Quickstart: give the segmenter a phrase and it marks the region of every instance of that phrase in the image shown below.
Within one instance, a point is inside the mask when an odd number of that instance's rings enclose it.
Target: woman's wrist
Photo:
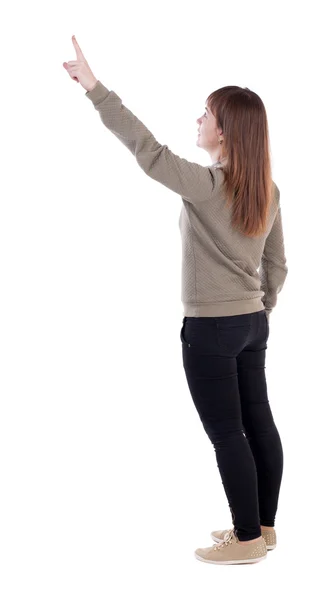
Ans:
[[[98,81],[96,78],[92,84],[90,84],[90,85],[87,89],[88,92],[91,92],[96,85]]]

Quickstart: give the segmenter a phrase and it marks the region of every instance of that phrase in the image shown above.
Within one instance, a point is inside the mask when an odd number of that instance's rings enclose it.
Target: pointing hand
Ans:
[[[77,60],[73,61],[64,62],[63,65],[68,72],[71,78],[81,84],[83,88],[87,91],[91,91],[97,82],[98,81],[93,74],[80,48],[75,36],[72,36],[72,40],[76,52],[76,56]]]

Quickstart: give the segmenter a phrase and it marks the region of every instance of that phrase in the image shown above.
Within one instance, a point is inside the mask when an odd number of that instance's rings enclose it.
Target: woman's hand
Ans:
[[[91,91],[97,82],[98,81],[93,74],[76,40],[75,36],[72,36],[72,39],[74,46],[76,52],[77,60],[73,61],[64,62],[63,65],[68,72],[71,78],[81,84],[83,88],[87,91]]]

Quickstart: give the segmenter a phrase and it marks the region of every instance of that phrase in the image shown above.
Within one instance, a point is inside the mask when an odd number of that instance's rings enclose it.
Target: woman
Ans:
[[[105,125],[131,152],[146,174],[181,196],[183,204],[179,221],[182,243],[182,297],[184,316],[180,333],[184,369],[194,404],[207,434],[214,447],[218,467],[232,515],[233,528],[212,532],[212,537],[217,543],[207,548],[199,548],[194,552],[197,559],[218,564],[232,564],[258,561],[267,557],[267,550],[276,546],[275,520],[283,468],[283,450],[268,400],[265,373],[265,356],[269,331],[269,315],[276,303],[288,272],[284,247],[279,190],[271,177],[270,152],[266,112],[262,101],[254,91],[236,86],[227,86],[214,91],[208,98],[204,113],[197,121],[199,126],[198,145],[209,153],[212,165],[206,167],[179,157],[157,141],[149,130],[122,102],[121,98],[95,78],[74,36],[72,37],[78,60],[62,63],[71,77],[82,85]]]

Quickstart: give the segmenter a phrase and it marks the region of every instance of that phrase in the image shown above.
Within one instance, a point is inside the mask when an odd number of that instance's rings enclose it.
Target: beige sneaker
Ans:
[[[265,539],[266,545],[267,550],[272,550],[276,547],[277,543],[275,528],[271,530],[265,529],[261,526],[261,536]],[[230,530],[221,530],[213,531],[211,534],[212,539],[216,542],[221,542],[224,538],[225,534]]]
[[[208,548],[198,548],[194,554],[197,559],[205,562],[217,564],[231,564],[254,563],[264,560],[267,556],[266,542],[263,537],[249,544],[241,544],[235,534],[233,528],[227,531],[222,541]]]

